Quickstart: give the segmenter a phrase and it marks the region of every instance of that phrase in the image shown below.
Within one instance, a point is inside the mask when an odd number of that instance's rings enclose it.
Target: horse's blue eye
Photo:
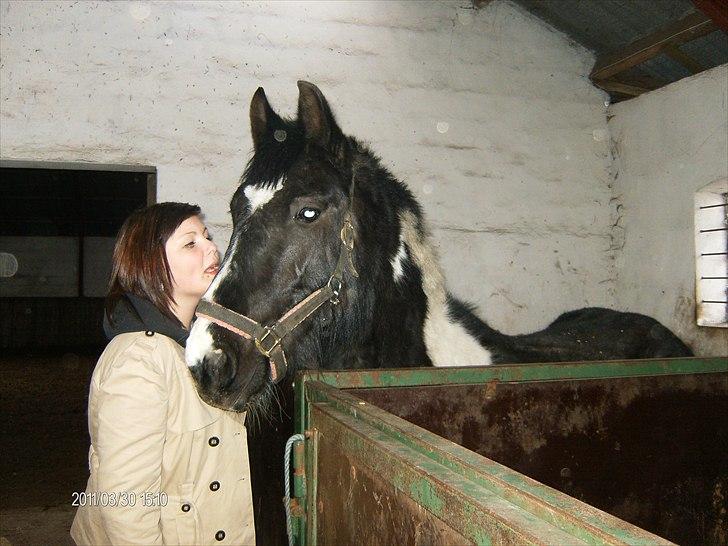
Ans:
[[[296,215],[296,219],[301,220],[308,223],[312,222],[316,220],[320,214],[320,211],[317,209],[309,207],[303,207]]]

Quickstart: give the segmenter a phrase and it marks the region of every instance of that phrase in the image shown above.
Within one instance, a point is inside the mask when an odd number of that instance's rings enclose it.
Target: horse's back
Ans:
[[[451,296],[448,301],[451,318],[464,326],[480,343],[491,351],[493,363],[520,363],[582,361],[625,359],[683,357],[692,355],[692,351],[675,335],[655,319],[638,313],[622,312],[604,308],[592,307],[573,310],[562,314],[545,329],[528,334],[509,336],[494,330],[476,315],[472,306]]]
[[[596,307],[591,307],[570,311],[562,314],[545,329],[530,336],[539,336],[545,340],[569,341],[568,345],[577,349],[582,346],[587,353],[592,351],[586,347],[592,345],[605,358],[650,358],[692,356],[692,351],[671,331],[655,319],[641,314]]]

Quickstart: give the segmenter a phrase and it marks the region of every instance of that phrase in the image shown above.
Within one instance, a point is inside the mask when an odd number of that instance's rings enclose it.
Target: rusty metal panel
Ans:
[[[340,458],[358,452],[357,459],[391,482],[395,486],[473,542],[487,544],[573,543],[604,544],[668,544],[664,540],[561,493],[399,418],[358,398],[318,382],[308,382],[306,392],[309,402],[309,426],[317,430],[316,417],[325,405],[329,412],[339,412],[337,419],[341,429],[360,432],[336,439]],[[307,525],[317,525],[317,499],[322,498],[320,493],[307,498]],[[378,444],[365,450],[360,444],[361,438],[376,439]],[[323,480],[328,468],[324,463],[317,466],[318,482]],[[403,453],[409,458],[398,462]],[[381,537],[385,542],[393,537]],[[408,538],[397,536],[396,541]],[[402,476],[409,476],[404,482]]]
[[[680,543],[725,544],[728,538],[725,495],[728,490],[728,374],[692,374],[610,379],[502,383],[494,381],[481,385],[457,385],[353,390],[349,393],[567,494],[640,527]]]
[[[392,540],[401,545],[460,544],[582,544],[583,542],[509,503],[486,489],[464,479],[451,470],[423,457],[380,431],[326,404],[316,404],[312,409],[312,426],[319,432],[318,463],[318,488],[316,500],[317,544],[369,544],[377,546]]]
[[[497,365],[481,367],[399,368],[368,370],[324,371],[308,370],[299,374],[296,384],[296,429],[300,431],[304,429],[306,411],[305,382],[318,381],[341,389],[454,384],[481,384],[492,380],[507,381],[537,381],[610,377],[627,377],[677,374],[728,373],[728,360],[724,357],[705,358],[682,358],[587,362],[507,365]]]
[[[728,362],[724,357],[608,362],[494,366],[479,368],[441,368],[331,372],[309,372],[296,378],[296,422],[298,432],[308,429],[319,441],[306,441],[307,499],[304,525],[309,544],[324,543],[344,516],[328,519],[332,526],[317,530],[318,518],[345,508],[355,520],[359,504],[372,503],[373,491],[407,513],[425,510],[474,543],[538,543],[538,530],[545,526],[570,536],[567,543],[659,544],[667,541],[573,497],[584,498],[597,505],[601,502],[581,493],[590,469],[601,475],[627,470],[638,457],[632,445],[619,444],[623,463],[616,466],[610,453],[593,456],[590,462],[570,465],[564,462],[576,456],[556,441],[548,458],[533,457],[534,451],[542,448],[538,433],[521,431],[519,423],[541,423],[541,430],[557,435],[576,426],[595,427],[604,449],[619,432],[604,421],[610,407],[623,405],[623,429],[631,432],[643,416],[664,416],[667,422],[691,412],[699,419],[712,422],[703,429],[687,426],[677,428],[694,429],[692,438],[677,439],[672,443],[694,453],[706,451],[694,436],[713,438],[714,447],[704,467],[725,468],[722,416],[727,412],[721,400],[707,408],[688,398],[675,404],[668,391],[679,383],[677,397],[685,393],[725,392]],[[712,503],[723,519],[704,524],[702,536],[711,541],[725,531],[725,486],[714,482]],[[398,528],[407,536],[399,536],[391,519],[388,535],[380,536],[380,543],[416,543],[403,527]],[[653,463],[652,481],[663,483],[671,471],[654,463],[660,456],[645,456],[646,464]],[[341,495],[352,487],[351,468],[357,468],[359,490],[351,489],[358,502],[349,504]],[[432,495],[453,495],[445,505],[459,514],[444,517]],[[533,473],[523,461],[549,468],[552,475],[536,473],[540,482],[516,470]],[[511,508],[488,511],[476,503],[487,496]],[[527,400],[520,388],[546,387],[542,399]],[[412,489],[401,480],[414,467],[423,481]],[[588,434],[575,437],[582,451],[595,441]],[[328,434],[321,435],[313,425],[316,419],[330,427]],[[515,418],[498,431],[496,426],[503,413]],[[500,415],[491,420],[492,429],[481,429],[484,415]],[[602,378],[609,388],[590,386],[590,381]],[[512,448],[512,453],[492,449],[499,443]],[[648,424],[647,433],[671,437],[670,432],[655,432]],[[376,406],[382,406],[415,422],[406,421]],[[513,514],[533,520],[514,524]],[[545,420],[539,404],[550,403]],[[327,463],[317,456],[320,440]],[[479,452],[497,458],[515,470],[483,456]],[[327,483],[324,495],[316,494],[320,483]],[[626,512],[638,510],[633,503],[625,502]],[[385,523],[366,515],[360,521]],[[579,383],[578,391],[570,391],[569,383]],[[470,529],[462,529],[462,520],[472,523]],[[323,500],[322,510],[316,509],[316,499]],[[327,510],[327,499],[335,500],[332,509]],[[517,534],[497,534],[505,528]],[[511,458],[518,448],[522,459]],[[402,452],[412,457],[403,463]],[[572,497],[549,486],[566,490]],[[493,409],[500,403],[499,414]]]
[[[318,544],[355,544],[380,546],[383,537],[399,537],[398,544],[422,545],[441,544],[461,545],[473,543],[449,527],[425,508],[397,489],[392,482],[399,476],[394,466],[389,466],[383,475],[369,466],[362,456],[367,454],[366,439],[362,439],[353,447],[354,439],[345,437],[353,431],[333,420],[328,412],[314,408],[312,418],[320,435],[318,457],[319,475],[316,500],[317,540]],[[379,452],[387,450],[371,447]]]

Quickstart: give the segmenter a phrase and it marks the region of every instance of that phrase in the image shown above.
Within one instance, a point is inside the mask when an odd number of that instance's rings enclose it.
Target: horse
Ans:
[[[601,308],[583,308],[564,313],[542,331],[512,336],[495,330],[476,314],[475,308],[448,292],[422,209],[408,188],[384,167],[368,146],[342,132],[324,95],[314,84],[300,81],[297,118],[285,119],[274,111],[261,87],[255,92],[250,105],[250,123],[254,150],[229,205],[234,229],[219,272],[201,301],[186,347],[187,362],[201,398],[212,405],[236,411],[271,412],[276,398],[284,414],[292,409],[292,379],[295,371],[306,369],[348,369],[423,366],[465,366],[507,363],[573,361],[689,356],[692,351],[661,323],[647,316]],[[253,488],[273,487],[274,505],[256,504],[256,526],[264,543],[283,543],[283,535],[273,527],[281,522],[280,456],[285,437],[292,432],[290,416],[271,418],[273,430],[252,432]]]

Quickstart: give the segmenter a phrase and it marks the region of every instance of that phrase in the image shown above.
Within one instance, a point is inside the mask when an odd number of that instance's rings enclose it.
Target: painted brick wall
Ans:
[[[672,329],[700,355],[728,355],[728,331],[722,328],[697,327],[695,316],[695,276],[693,220],[694,192],[717,179],[728,178],[728,65],[723,65],[642,96],[610,107],[610,131],[613,136],[615,192],[620,204],[620,218],[615,235],[621,247],[617,257],[617,300],[620,308],[648,313]]]
[[[158,199],[201,203],[219,243],[229,237],[228,202],[251,149],[247,111],[252,92],[262,85],[279,113],[293,114],[297,97],[296,79],[317,82],[329,99],[344,130],[368,141],[397,176],[405,180],[422,203],[432,225],[452,291],[473,301],[493,325],[513,334],[542,327],[562,311],[587,305],[614,305],[615,278],[612,225],[616,213],[612,198],[605,98],[586,78],[594,57],[507,1],[497,1],[476,12],[468,2],[189,2],[177,3],[71,2],[3,2],[1,6],[0,147],[1,158],[153,165],[158,168]]]

